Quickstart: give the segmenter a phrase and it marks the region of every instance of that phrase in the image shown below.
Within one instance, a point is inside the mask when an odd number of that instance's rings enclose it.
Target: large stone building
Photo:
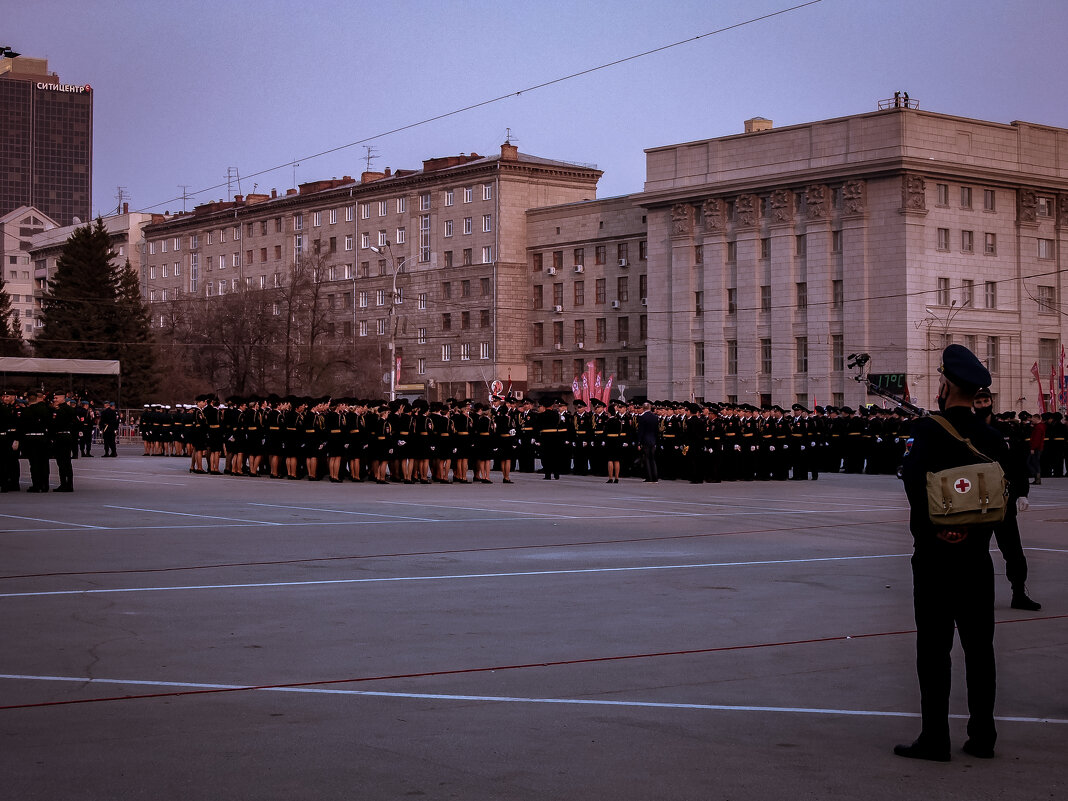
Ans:
[[[648,319],[646,301],[648,283],[645,214],[631,196],[626,196],[529,210],[527,217],[529,271],[533,298],[529,334],[530,389],[540,394],[569,396],[576,377],[588,373],[587,365],[593,362],[593,372],[613,381],[612,398],[645,396],[648,367],[646,353]]]
[[[425,160],[421,169],[364,173],[359,181],[347,178],[305,184],[284,194],[250,195],[204,205],[145,227],[142,277],[157,325],[166,325],[165,304],[249,290],[270,290],[287,286],[296,265],[312,262],[321,300],[330,312],[321,332],[326,342],[377,362],[375,369],[388,376],[392,365],[399,363],[395,382],[402,393],[426,390],[429,397],[484,396],[490,382],[498,378],[522,392],[528,385],[530,313],[526,212],[530,208],[592,199],[601,173],[594,168],[525,155],[506,142],[495,156],[464,155]],[[334,391],[345,390],[344,373],[333,382]],[[396,363],[389,353],[389,345],[396,345]]]
[[[0,58],[0,216],[22,206],[36,207],[61,225],[88,220],[90,216],[92,189],[93,92],[88,85],[63,84],[55,73],[49,73],[47,59],[19,58]]]
[[[648,149],[646,190],[634,200],[647,211],[649,245],[648,330],[649,394],[655,397],[729,399],[744,403],[865,403],[873,400],[848,368],[849,353],[869,353],[873,372],[904,383],[919,404],[933,406],[941,348],[950,341],[965,344],[989,365],[1000,409],[1037,408],[1038,390],[1030,369],[1036,361],[1045,383],[1066,333],[1064,253],[1068,238],[1068,131],[1024,122],[1002,124],[894,107],[882,111],[775,129],[761,119],[747,133]]]

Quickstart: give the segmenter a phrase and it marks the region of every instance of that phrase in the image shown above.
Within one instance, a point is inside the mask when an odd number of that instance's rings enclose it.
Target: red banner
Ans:
[[[1043,391],[1039,367],[1037,360],[1032,366],[1031,371],[1038,385],[1039,391],[1039,395],[1038,400],[1040,413],[1044,414],[1047,410],[1046,405],[1045,393]]]

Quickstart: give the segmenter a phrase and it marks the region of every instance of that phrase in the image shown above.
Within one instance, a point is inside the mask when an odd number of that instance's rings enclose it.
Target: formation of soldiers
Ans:
[[[494,396],[485,404],[466,399],[445,402],[368,400],[351,398],[231,397],[221,404],[214,396],[202,395],[192,404],[146,407],[140,422],[145,454],[189,457],[191,473],[316,480],[421,483],[492,483],[491,472],[499,471],[504,482],[511,483],[510,472],[540,472],[547,481],[565,474],[606,476],[611,483],[623,476],[648,477],[641,465],[638,419],[648,407],[655,415],[656,478],[697,483],[742,480],[816,480],[821,472],[894,474],[907,447],[912,414],[904,409],[792,406],[759,408],[745,404],[655,402],[646,404],[578,400],[569,405],[558,398],[524,399]],[[1010,413],[998,416],[1008,438],[1026,448],[1031,423]]]
[[[93,430],[98,427],[104,439],[104,456],[117,456],[116,441],[118,418],[113,401],[109,401],[98,418],[89,401],[81,401],[62,392],[47,393],[42,390],[28,392],[21,399],[13,390],[3,389],[0,393],[0,493],[20,491],[20,458],[29,462],[31,484],[27,492],[73,492],[73,460],[80,456],[91,457]],[[59,487],[50,487],[50,461],[56,461],[59,478]]]

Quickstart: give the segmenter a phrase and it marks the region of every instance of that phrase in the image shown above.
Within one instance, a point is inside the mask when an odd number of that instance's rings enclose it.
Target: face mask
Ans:
[[[948,398],[948,387],[944,388],[940,387],[937,399],[937,404],[940,412],[945,412]],[[947,390],[943,395],[943,389]]]
[[[981,408],[975,410],[977,415],[981,418],[985,420],[989,420],[992,416],[992,405],[991,407]]]

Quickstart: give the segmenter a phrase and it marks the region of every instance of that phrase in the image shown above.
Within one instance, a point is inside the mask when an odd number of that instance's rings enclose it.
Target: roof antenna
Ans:
[[[366,171],[370,173],[372,163],[378,156],[372,145],[365,145],[366,154],[365,152]]]

